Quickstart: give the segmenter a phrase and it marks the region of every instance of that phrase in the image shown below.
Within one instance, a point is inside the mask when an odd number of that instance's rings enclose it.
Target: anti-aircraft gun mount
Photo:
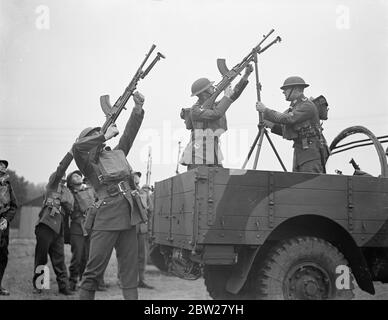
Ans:
[[[387,156],[381,144],[387,142],[387,136],[377,137],[364,127],[357,126],[343,130],[333,141],[330,146],[333,155],[347,148],[374,144],[381,166],[380,176],[298,173],[257,170],[238,170],[203,166],[155,183],[153,226],[151,236],[154,245],[151,254],[152,261],[163,271],[170,271],[183,278],[193,280],[203,275],[209,295],[216,299],[352,299],[354,282],[363,290],[371,294],[375,293],[373,281],[388,282],[388,181]],[[343,139],[356,133],[366,134],[367,139],[339,145]],[[336,281],[341,277],[343,281]]]

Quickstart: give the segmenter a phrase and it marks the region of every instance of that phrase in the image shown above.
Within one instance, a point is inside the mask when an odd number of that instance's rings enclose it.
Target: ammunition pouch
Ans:
[[[148,208],[146,202],[146,200],[143,200],[139,192],[140,191],[134,190],[131,193],[132,198],[134,201],[134,203],[138,208],[141,218],[144,221],[142,222],[147,222],[148,220],[147,210]]]
[[[96,202],[91,206],[87,208],[85,215],[86,215],[85,219],[84,224],[81,224],[83,233],[85,236],[89,234],[90,234],[91,231],[93,227],[97,212],[98,208],[100,207],[103,202],[103,200],[100,200]]]
[[[320,130],[315,126],[310,126],[300,128],[298,132],[298,140],[300,140],[302,145],[302,148],[305,150],[309,148],[309,141],[310,141],[314,138],[315,138],[319,139],[321,135]]]
[[[44,200],[43,206],[45,206],[51,209],[50,212],[50,216],[55,216],[55,214],[61,214],[62,210],[60,199],[56,198],[52,198],[50,197]]]

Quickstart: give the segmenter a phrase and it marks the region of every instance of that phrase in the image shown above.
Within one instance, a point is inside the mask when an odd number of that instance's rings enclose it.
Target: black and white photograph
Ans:
[[[144,300],[140,311],[149,318],[205,315],[244,316],[244,300],[388,300],[388,0],[379,0],[45,0],[0,0],[0,306],[4,300]],[[177,300],[186,300],[185,308],[173,304]],[[156,304],[166,300],[171,304]]]

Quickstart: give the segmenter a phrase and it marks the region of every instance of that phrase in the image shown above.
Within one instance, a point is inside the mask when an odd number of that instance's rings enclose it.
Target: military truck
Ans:
[[[153,243],[151,258],[160,269],[189,280],[198,279],[202,274],[210,297],[218,299],[352,299],[355,282],[363,290],[371,294],[375,293],[373,281],[388,282],[388,172],[386,154],[378,138],[366,128],[358,126],[343,130],[334,140],[330,146],[332,153],[365,145],[374,145],[381,165],[381,175],[375,177],[356,170],[355,175],[296,173],[259,170],[242,170],[202,166],[156,183],[154,197],[154,211],[151,236]],[[339,145],[340,141],[355,133],[367,134],[367,139]],[[349,279],[346,285],[346,269]]]

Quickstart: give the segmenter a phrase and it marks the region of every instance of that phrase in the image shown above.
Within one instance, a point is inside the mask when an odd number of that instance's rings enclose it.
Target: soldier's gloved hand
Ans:
[[[248,64],[245,69],[245,73],[243,77],[246,80],[253,71],[253,66],[250,64]]]
[[[107,140],[108,140],[114,137],[119,134],[119,129],[118,131],[117,127],[115,123],[111,125],[110,125],[107,130],[104,136],[106,141]]]
[[[230,84],[227,88],[225,88],[224,92],[224,96],[228,98],[231,98],[232,94],[233,96],[234,91],[231,86]]]
[[[269,121],[264,119],[263,122],[264,122],[264,126],[267,128],[272,129],[274,125],[275,124]]]
[[[256,110],[259,112],[265,112],[266,108],[266,106],[261,102],[257,102],[256,105]]]
[[[2,231],[6,229],[8,225],[8,223],[6,219],[5,218],[1,218],[0,221],[0,231]]]
[[[133,95],[133,99],[135,103],[136,108],[137,107],[141,107],[140,108],[143,106],[145,98],[140,92],[136,91]]]

